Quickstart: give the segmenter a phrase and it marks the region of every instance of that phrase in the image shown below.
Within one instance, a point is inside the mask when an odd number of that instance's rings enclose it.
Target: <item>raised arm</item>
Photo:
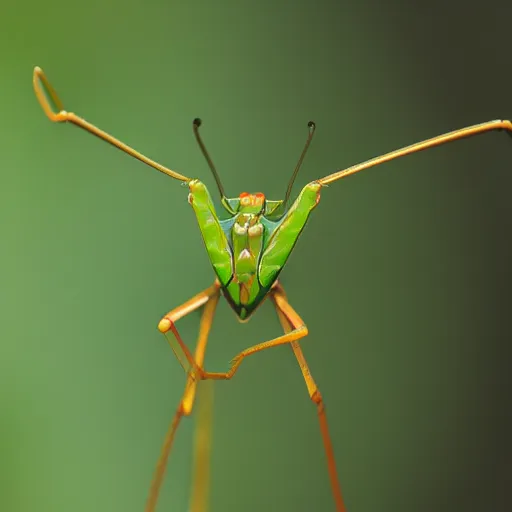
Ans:
[[[185,182],[189,182],[190,178],[169,169],[145,156],[132,148],[73,113],[65,110],[61,101],[56,92],[46,77],[43,71],[40,67],[35,67],[33,75],[33,84],[36,96],[47,117],[54,122],[69,122],[85,130],[121,150],[151,167],[171,177]],[[56,110],[52,109],[52,103]]]
[[[480,134],[494,130],[507,130],[512,137],[512,123],[508,120],[494,120],[464,128],[431,138],[385,154],[331,174],[316,181],[322,185],[327,185],[333,182],[374,166],[417,152],[460,139]]]

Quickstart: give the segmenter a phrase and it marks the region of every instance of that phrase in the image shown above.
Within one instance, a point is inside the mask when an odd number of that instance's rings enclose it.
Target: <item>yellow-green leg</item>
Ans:
[[[179,307],[169,312],[159,323],[159,329],[165,334],[173,334],[167,338],[176,356],[188,374],[186,388],[164,442],[146,508],[146,512],[154,512],[158,495],[169,454],[176,431],[182,417],[191,414],[198,380],[231,380],[236,373],[243,359],[258,352],[284,344],[291,344],[301,366],[311,398],[317,405],[322,435],[328,459],[328,467],[338,512],[346,512],[343,502],[337,478],[333,454],[322,397],[310,373],[297,341],[309,334],[307,327],[290,305],[280,285],[275,284],[271,292],[271,296],[280,317],[284,323],[285,334],[270,340],[245,349],[234,357],[228,372],[209,372],[204,369],[204,352],[215,309],[219,296],[219,286],[216,282],[212,287],[200,293]],[[195,486],[193,489],[192,512],[206,512],[208,471],[206,462],[209,452],[210,440],[207,426],[211,413],[206,412],[204,416],[204,420],[200,422],[196,445],[195,467],[198,469],[194,477]],[[195,356],[185,345],[176,327],[174,322],[204,305],[205,309],[201,321],[201,330]]]
[[[346,512],[339,482],[331,439],[329,432],[324,402],[321,393],[312,376],[298,340],[291,342],[292,349],[297,359],[307,387],[310,398],[316,406],[319,420],[321,433],[327,460],[328,472],[337,512]],[[271,297],[276,308],[276,311],[285,333],[290,332],[305,324],[304,322],[291,306],[288,301],[283,288],[279,284],[273,288]]]
[[[192,412],[196,395],[198,380],[201,376],[206,347],[220,293],[219,284],[214,285],[200,293],[182,305],[169,312],[159,324],[159,329],[165,333],[164,326],[174,333],[179,341],[177,346],[169,340],[176,356],[188,373],[184,392],[168,430],[163,443],[146,504],[145,512],[155,512],[158,498],[169,456],[177,429],[183,416],[189,416]],[[209,476],[210,426],[211,406],[208,402],[211,398],[211,389],[206,389],[208,395],[202,397],[197,426],[194,461],[194,473],[192,481],[191,512],[205,512],[208,499]],[[194,356],[190,352],[183,342],[173,323],[203,306],[204,308],[201,319],[198,339]]]
[[[213,389],[214,381],[208,380],[204,380],[199,383],[200,389],[195,407],[195,421],[196,423],[194,441],[194,450],[190,502],[188,512],[207,512],[209,508],[210,470],[210,455],[212,443],[213,398]]]
[[[305,324],[301,323],[283,335],[262,343],[249,347],[241,352],[232,359],[230,367],[227,372],[214,372],[202,371],[202,379],[225,380],[230,380],[234,376],[243,360],[249,356],[272,347],[292,343],[308,335],[308,330]],[[275,300],[279,305],[287,311],[290,307],[284,298],[276,295]],[[273,289],[277,288],[275,284]]]
[[[398,158],[402,157],[461,139],[485,133],[491,131],[498,131],[505,130],[512,138],[512,124],[510,120],[506,120],[498,119],[463,128],[431,138],[385,154],[371,159],[342,170],[337,171],[316,181],[322,185],[328,185],[333,182],[364,170]]]

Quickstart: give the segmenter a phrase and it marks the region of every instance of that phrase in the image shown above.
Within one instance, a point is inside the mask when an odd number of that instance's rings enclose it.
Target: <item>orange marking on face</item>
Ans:
[[[262,193],[251,194],[246,192],[244,192],[239,195],[241,206],[259,206],[263,204],[265,200],[265,195]]]

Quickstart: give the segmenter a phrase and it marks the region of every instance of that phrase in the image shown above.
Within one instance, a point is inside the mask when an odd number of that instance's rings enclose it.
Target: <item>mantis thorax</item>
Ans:
[[[228,302],[242,321],[247,320],[266,296],[286,262],[309,216],[310,211],[315,207],[319,199],[320,184],[314,182],[306,185],[290,209],[278,218],[271,216],[280,207],[283,201],[268,201],[262,193],[251,194],[243,192],[238,198],[223,200],[223,205],[231,216],[225,220],[219,220],[206,186],[198,180],[193,180],[189,182],[190,191],[189,200],[194,209],[209,257]]]

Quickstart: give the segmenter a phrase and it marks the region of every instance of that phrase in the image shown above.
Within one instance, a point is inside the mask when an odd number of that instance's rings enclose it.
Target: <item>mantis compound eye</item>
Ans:
[[[240,205],[243,206],[249,206],[251,203],[251,197],[249,193],[245,192],[244,192],[239,195],[240,200]]]

